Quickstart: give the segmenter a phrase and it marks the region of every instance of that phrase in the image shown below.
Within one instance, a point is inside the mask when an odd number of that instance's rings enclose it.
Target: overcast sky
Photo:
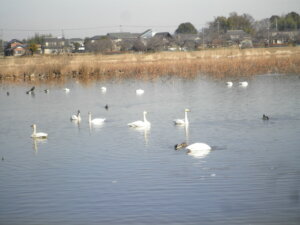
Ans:
[[[236,12],[240,14],[246,13],[252,15],[256,21],[274,15],[282,15],[293,11],[300,14],[300,0],[0,0],[0,39],[9,40],[13,38],[21,39],[31,37],[36,33],[43,34],[47,34],[51,33],[54,36],[62,36],[63,33],[66,38],[80,37],[81,38],[105,34],[109,32],[142,32],[147,29],[152,29],[155,31],[167,31],[173,33],[180,23],[187,22],[191,22],[198,30],[207,25],[207,22],[213,21],[216,16],[224,16],[228,17],[230,12]]]

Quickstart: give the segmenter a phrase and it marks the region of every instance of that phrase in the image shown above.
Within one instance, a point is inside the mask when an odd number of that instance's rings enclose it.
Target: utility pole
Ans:
[[[217,25],[218,33],[218,40],[219,38],[219,28],[220,22],[218,20],[217,23],[218,27]]]
[[[4,37],[3,39],[4,35],[4,31],[5,30],[1,29],[1,33],[0,37],[1,41],[1,50],[3,53],[3,57],[4,55],[4,39],[3,41]]]
[[[267,33],[268,37],[268,47],[270,47],[269,33],[270,27],[270,22],[268,22],[268,26],[267,31],[268,29],[268,35]]]
[[[202,44],[204,50],[204,28],[202,28]]]

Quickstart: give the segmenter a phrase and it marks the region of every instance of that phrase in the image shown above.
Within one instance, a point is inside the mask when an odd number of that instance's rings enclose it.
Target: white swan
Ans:
[[[90,124],[99,125],[103,124],[103,122],[107,119],[103,118],[96,118],[92,119],[92,117],[91,112],[88,113],[89,117],[89,122]]]
[[[174,125],[188,125],[189,123],[187,115],[188,114],[186,113],[191,111],[189,109],[185,109],[185,118],[183,119],[177,119],[172,121],[176,124]]]
[[[102,85],[101,89],[103,93],[107,91],[107,88],[103,86]]]
[[[232,87],[233,86],[233,82],[230,81],[226,82],[226,83],[228,87]]]
[[[144,90],[140,89],[137,89],[136,92],[137,95],[140,95],[144,94]]]
[[[192,144],[186,147],[187,150],[189,151],[186,153],[196,158],[203,158],[210,153],[211,149],[212,148],[208,145],[204,143],[196,143]]]
[[[71,92],[70,91],[70,90],[71,89],[67,88],[62,89],[67,93]]]
[[[81,120],[80,110],[78,110],[77,113],[77,115],[72,115],[70,119],[73,121],[75,121],[80,122]]]
[[[248,85],[248,82],[246,81],[242,81],[244,82],[239,82],[239,85],[245,87],[249,86]]]
[[[36,129],[36,124],[31,125],[32,129],[33,127],[33,132],[31,136],[33,138],[47,138],[48,136],[48,134],[47,133],[39,132],[37,134]]]
[[[145,120],[141,121],[141,120],[130,123],[128,123],[128,126],[136,128],[150,128],[151,124],[150,123],[146,118],[146,116],[147,112],[145,110],[143,113],[143,119]]]

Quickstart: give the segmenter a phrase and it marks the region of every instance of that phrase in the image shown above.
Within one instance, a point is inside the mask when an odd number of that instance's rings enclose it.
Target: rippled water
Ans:
[[[69,83],[70,93],[64,93],[63,87],[51,86],[36,86],[35,96],[24,94],[31,86],[0,85],[1,122],[0,127],[0,171],[0,224],[50,224],[224,224],[300,224],[300,80],[297,76],[265,75],[252,78],[246,88],[238,86],[236,81],[231,89],[226,86],[224,81],[201,78],[190,80],[166,77],[153,81],[130,80],[118,82],[114,81],[100,82],[85,86],[75,83]],[[174,145],[185,141],[189,143],[204,142],[214,147],[206,157],[199,158],[188,155],[186,150],[174,151]],[[142,119],[143,110],[148,111],[147,118],[151,123],[151,129],[146,131],[129,128],[126,123]],[[35,141],[30,138],[32,123],[37,123],[37,131],[48,132],[49,140]],[[172,119],[183,118],[185,108],[190,108],[189,116],[190,124],[188,128],[173,126]],[[94,117],[104,117],[108,120],[100,127],[89,127],[87,112],[91,111]],[[83,119],[79,126],[68,120],[79,108]],[[146,91],[138,97],[134,91],[140,87]],[[265,122],[261,118],[266,113],[271,119]],[[101,86],[107,86],[107,93],[101,93]],[[42,91],[46,88],[51,89],[47,95]],[[108,104],[108,111],[103,107]]]

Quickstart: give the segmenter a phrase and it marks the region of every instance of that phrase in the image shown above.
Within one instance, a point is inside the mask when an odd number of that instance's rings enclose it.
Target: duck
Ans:
[[[173,149],[178,150],[182,148],[187,147],[187,143],[185,142],[181,142],[183,143],[177,144],[173,147],[175,148]]]
[[[5,94],[8,96],[11,94],[8,92]]]
[[[34,92],[35,88],[35,86],[33,86],[30,90],[25,93],[28,94],[32,94]]]
[[[228,87],[232,87],[233,86],[233,82],[230,81],[226,82],[226,83]]]
[[[245,87],[249,86],[248,85],[248,82],[246,81],[242,81],[244,82],[239,82],[239,85]]]
[[[102,123],[107,119],[103,118],[96,118],[92,119],[92,115],[91,112],[88,112],[89,120],[89,124],[100,125],[104,124]]]
[[[137,89],[136,92],[137,95],[141,95],[144,94],[144,90],[142,89]]]
[[[265,120],[269,120],[269,117],[264,114],[263,115],[262,119]]]
[[[104,86],[101,87],[102,92],[106,92],[107,90],[108,89]]]
[[[183,119],[176,119],[172,121],[176,124],[174,125],[188,125],[189,123],[187,115],[188,114],[186,113],[191,111],[189,109],[185,109],[185,118]]]
[[[109,109],[107,108],[109,108],[107,104],[106,104],[104,108],[107,110]]]
[[[32,129],[33,127],[33,132],[31,136],[33,138],[40,138],[45,139],[49,136],[48,135],[47,133],[40,132],[36,132],[36,124],[31,125]]]
[[[77,115],[72,115],[70,119],[73,121],[75,121],[80,122],[81,120],[80,110],[78,110],[77,113]]]
[[[128,122],[128,126],[136,128],[150,128],[151,124],[150,123],[146,118],[147,113],[145,110],[143,113],[143,121],[139,120],[140,121],[136,121],[129,123]]]
[[[71,92],[70,91],[70,90],[71,89],[67,88],[62,89],[67,93]]]
[[[194,143],[186,147],[187,151],[187,155],[188,154],[196,158],[203,158],[210,153],[211,149],[211,148],[208,144],[204,143]]]
[[[45,93],[49,93],[49,89],[45,89],[44,91]]]

